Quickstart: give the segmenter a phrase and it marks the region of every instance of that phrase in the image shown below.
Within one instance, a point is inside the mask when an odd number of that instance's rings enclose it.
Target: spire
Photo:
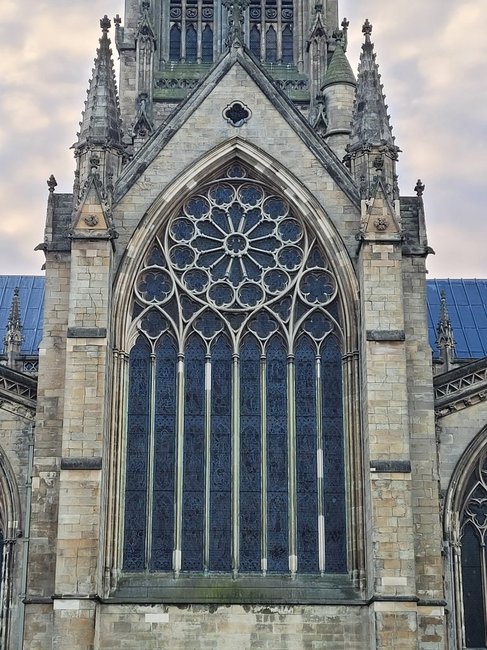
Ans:
[[[439,318],[436,330],[436,344],[440,352],[440,357],[442,361],[446,366],[446,371],[450,370],[455,358],[455,344],[453,336],[453,332],[448,310],[445,290],[441,290],[440,307],[440,311]]]
[[[395,143],[383,91],[383,86],[380,81],[380,76],[373,44],[371,40],[372,26],[367,19],[362,30],[365,37],[365,41],[362,48],[358,72],[356,99],[354,107],[350,145],[351,152],[370,147],[380,147],[396,157],[399,150]]]
[[[19,288],[17,287],[14,292],[4,340],[4,351],[7,356],[7,366],[14,369],[19,369],[19,357],[23,338],[22,335],[21,312],[20,307]]]
[[[108,145],[115,148],[122,148],[122,127],[112,55],[108,33],[111,24],[106,14],[100,22],[102,34],[89,86],[77,142],[74,146],[76,154],[94,145]]]

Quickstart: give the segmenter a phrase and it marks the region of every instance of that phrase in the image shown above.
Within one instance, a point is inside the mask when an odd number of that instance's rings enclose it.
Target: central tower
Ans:
[[[324,80],[328,64],[338,43],[345,45],[347,22],[339,30],[338,17],[338,0],[201,0],[126,0],[124,25],[117,19],[116,42],[121,61],[120,96],[126,133],[131,128],[143,136],[161,121],[198,83],[225,51],[235,28],[233,16],[236,8],[242,37],[239,45],[244,45],[266,69],[280,88],[306,112],[317,105],[317,97]]]

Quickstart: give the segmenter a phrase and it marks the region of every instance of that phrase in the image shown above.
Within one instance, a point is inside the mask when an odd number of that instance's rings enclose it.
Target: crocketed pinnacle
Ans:
[[[102,145],[117,148],[122,148],[122,125],[112,55],[108,33],[111,23],[106,15],[100,22],[102,34],[89,86],[77,142],[74,149],[78,151],[94,145]]]
[[[20,351],[20,346],[22,342],[22,335],[21,312],[20,306],[19,287],[15,288],[7,324],[6,333],[4,339],[4,348],[10,360],[11,352]],[[8,365],[12,365],[10,361]]]
[[[437,347],[441,350],[450,349],[448,350],[453,350],[455,346],[452,327],[447,306],[446,293],[442,289],[440,301],[440,311],[439,318],[436,330],[436,341]]]
[[[356,80],[353,72],[345,53],[341,43],[337,43],[336,47],[327,70],[322,88],[326,88],[328,86],[338,84],[347,84],[356,86]]]
[[[356,98],[354,106],[350,147],[350,151],[371,147],[384,147],[395,155],[399,150],[395,143],[395,139],[393,135],[382,86],[373,43],[371,41],[372,26],[367,19],[363,27],[363,32],[365,36],[365,41],[362,47],[358,72]]]

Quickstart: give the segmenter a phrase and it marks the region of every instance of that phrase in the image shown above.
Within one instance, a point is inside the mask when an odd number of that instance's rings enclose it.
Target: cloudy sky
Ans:
[[[426,184],[425,198],[430,245],[436,250],[436,256],[429,258],[430,277],[487,277],[487,91],[485,19],[487,15],[485,0],[424,0],[341,0],[341,15],[350,19],[350,43],[348,55],[355,70],[359,59],[362,23],[367,16],[374,25],[373,35],[397,142],[403,151],[399,168],[401,193],[411,195],[418,177]],[[99,35],[99,19],[105,12],[110,16],[123,12],[123,0],[46,0],[26,1],[0,0],[0,274],[38,274],[43,261],[42,254],[33,252],[33,248],[42,240],[47,192],[46,179],[53,172],[58,181],[58,191],[71,191],[74,166],[70,147],[74,141]]]

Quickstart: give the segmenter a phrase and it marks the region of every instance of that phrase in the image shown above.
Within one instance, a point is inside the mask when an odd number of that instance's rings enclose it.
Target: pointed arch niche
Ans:
[[[453,636],[456,642],[454,647],[479,649],[487,647],[487,428],[484,428],[475,438],[464,453],[456,468],[451,481],[445,504],[445,538],[448,542],[447,592],[453,614]]]
[[[155,599],[247,602],[309,600],[355,596],[363,568],[361,458],[358,434],[356,330],[354,312],[356,291],[348,258],[328,219],[294,181],[269,167],[269,161],[250,159],[250,150],[234,141],[218,162],[207,160],[173,189],[174,201],[162,197],[142,227],[155,235],[148,241],[136,232],[128,256],[132,269],[122,269],[116,290],[114,380],[111,494],[112,509],[107,549],[112,571],[111,589],[120,594],[143,585]]]

